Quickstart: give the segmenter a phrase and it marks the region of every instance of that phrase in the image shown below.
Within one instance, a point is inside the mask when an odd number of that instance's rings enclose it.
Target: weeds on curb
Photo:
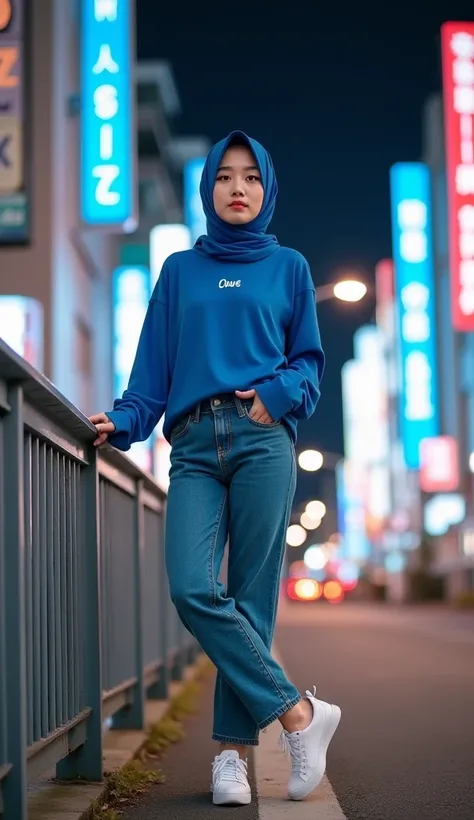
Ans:
[[[111,773],[107,778],[105,792],[101,799],[93,804],[88,815],[88,820],[118,820],[119,816],[115,807],[142,793],[149,784],[162,782],[162,777],[159,773],[146,769],[140,761],[132,760],[116,772]]]
[[[151,761],[159,758],[165,749],[182,739],[185,735],[182,723],[183,719],[197,711],[197,697],[201,689],[201,683],[212,671],[214,667],[208,658],[204,658],[198,668],[194,679],[185,684],[181,692],[171,702],[168,709],[160,720],[148,730],[145,742],[137,757],[118,770],[107,776],[105,792],[101,798],[93,803],[86,816],[88,820],[120,820],[120,806],[142,793],[149,785],[165,782],[162,774],[149,768]]]

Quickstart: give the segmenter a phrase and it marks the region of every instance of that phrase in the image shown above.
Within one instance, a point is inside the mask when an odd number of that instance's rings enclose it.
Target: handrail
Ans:
[[[55,764],[58,779],[101,780],[104,719],[110,719],[114,728],[143,729],[145,698],[166,698],[170,679],[179,679],[199,648],[185,630],[169,597],[164,564],[164,518],[167,496],[151,476],[140,469],[124,454],[109,446],[94,449],[95,427],[44,375],[40,374],[0,339],[0,817],[10,820],[27,820],[27,783]]]

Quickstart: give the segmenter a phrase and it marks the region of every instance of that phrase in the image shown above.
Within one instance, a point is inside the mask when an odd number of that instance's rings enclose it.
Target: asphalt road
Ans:
[[[474,619],[472,614],[454,613],[433,609],[351,605],[283,604],[280,608],[276,642],[288,672],[301,691],[316,685],[319,697],[340,704],[343,714],[341,724],[330,748],[327,774],[347,820],[472,820],[474,816]]]

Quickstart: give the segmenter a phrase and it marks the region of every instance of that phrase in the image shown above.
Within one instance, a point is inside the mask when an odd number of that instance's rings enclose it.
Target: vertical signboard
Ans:
[[[174,253],[191,249],[191,240],[189,228],[185,225],[179,224],[165,224],[155,226],[150,232],[150,265],[152,288],[155,286],[159,278],[163,266],[167,258]]]
[[[202,174],[205,162],[205,158],[193,158],[186,163],[184,169],[184,201],[185,221],[190,231],[193,245],[198,237],[206,233],[207,229],[206,221],[199,190]]]
[[[383,259],[378,262],[375,269],[376,310],[376,323],[384,335],[385,340],[387,344],[391,342],[393,337],[394,296],[394,272],[392,259]]]
[[[112,279],[113,303],[113,379],[114,395],[120,398],[127,388],[137,349],[139,339],[146,313],[150,296],[150,274],[148,268],[141,266],[122,266],[115,269]],[[152,437],[147,441],[134,443],[131,448],[130,457],[143,469],[151,472],[152,466]]]
[[[421,461],[420,468],[420,490],[430,493],[443,492],[450,492],[458,490],[460,481],[458,446],[456,439],[449,436],[441,436],[431,439],[427,438],[422,443],[420,457]]]
[[[39,371],[43,371],[44,350],[43,311],[43,306],[38,300],[20,295],[1,295],[0,300],[0,337],[16,352]]]
[[[133,78],[134,50],[134,29],[133,0],[82,0],[81,7],[81,218],[86,224],[131,232],[136,229],[136,175],[135,138],[135,88]]]
[[[473,130],[474,106],[474,23],[448,22],[442,26],[443,95],[445,124],[449,240],[452,320],[454,329],[458,331],[474,332],[474,153]]]
[[[420,443],[424,438],[438,436],[439,420],[437,370],[437,356],[434,293],[434,273],[431,230],[431,199],[429,171],[426,165],[419,163],[397,163],[390,170],[393,256],[395,265],[395,286],[398,305],[398,329],[401,372],[400,415],[400,432],[406,466],[410,469],[418,469],[420,465]]]
[[[0,4],[0,244],[23,243],[28,240],[28,224],[25,167],[25,79],[24,65],[25,9],[27,0],[4,0]]]

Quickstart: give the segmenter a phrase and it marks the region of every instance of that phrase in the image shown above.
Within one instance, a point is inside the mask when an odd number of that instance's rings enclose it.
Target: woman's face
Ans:
[[[213,193],[213,200],[215,211],[220,218],[231,224],[246,224],[257,217],[262,207],[264,193],[260,174],[253,153],[245,146],[236,145],[227,149],[222,159],[221,164],[218,170]]]

